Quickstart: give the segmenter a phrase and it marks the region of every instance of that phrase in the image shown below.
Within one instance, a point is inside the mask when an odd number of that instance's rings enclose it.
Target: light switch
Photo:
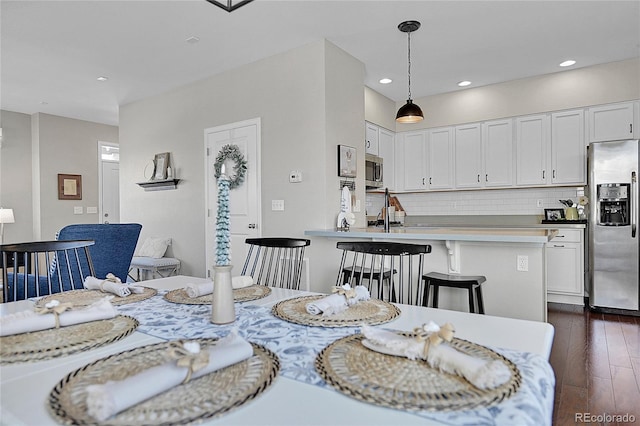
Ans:
[[[77,215],[83,214],[83,207],[81,206],[74,206],[74,214]]]
[[[87,209],[86,213],[89,214],[98,214],[97,207],[87,207]]]
[[[285,210],[284,205],[284,200],[272,200],[272,211],[283,211]]]

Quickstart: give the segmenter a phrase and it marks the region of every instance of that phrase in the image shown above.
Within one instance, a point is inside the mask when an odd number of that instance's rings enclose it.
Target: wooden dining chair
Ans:
[[[95,272],[88,247],[95,245],[93,240],[68,240],[66,241],[51,241],[8,244],[0,246],[3,287],[3,302],[7,302],[19,300],[76,289],[82,289],[86,276],[95,276]]]
[[[384,242],[363,241],[355,242],[337,242],[337,248],[343,251],[336,285],[350,284],[351,286],[364,285],[368,288],[372,296],[387,301],[421,305],[424,292],[422,278],[424,266],[424,255],[431,252],[431,245]]]
[[[298,290],[300,285],[303,269],[304,254],[305,250],[310,244],[310,240],[306,239],[292,238],[268,237],[266,238],[254,238],[244,240],[249,246],[247,256],[242,271],[242,275],[249,275],[253,277],[255,284]]]

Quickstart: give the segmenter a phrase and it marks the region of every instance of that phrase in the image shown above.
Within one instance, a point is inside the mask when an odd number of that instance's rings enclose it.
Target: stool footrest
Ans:
[[[475,313],[477,303],[477,313],[484,314],[484,307],[481,284],[486,281],[486,277],[482,276],[468,276],[453,274],[447,274],[435,272],[430,272],[421,277],[425,281],[423,302],[424,306],[428,306],[430,289],[433,287],[433,307],[438,309],[439,287],[441,286],[453,288],[460,288],[468,290],[469,310],[471,313]]]

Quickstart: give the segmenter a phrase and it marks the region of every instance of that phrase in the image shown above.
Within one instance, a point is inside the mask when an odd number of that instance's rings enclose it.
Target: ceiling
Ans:
[[[125,1],[18,1],[2,0],[0,4],[1,20],[0,100],[2,109],[30,114],[41,112],[109,124],[118,125],[118,106],[141,99],[325,38],[364,63],[366,71],[365,84],[396,102],[407,99],[407,36],[396,28],[403,20],[419,20],[423,26],[411,36],[412,98],[460,90],[456,83],[462,80],[472,80],[472,87],[562,71],[558,64],[567,59],[577,60],[573,68],[640,57],[640,1],[402,1],[256,0],[230,13],[203,0]],[[378,82],[383,77],[394,79],[391,84],[383,85]],[[191,37],[199,38],[197,43],[186,42]],[[107,81],[96,81],[99,76],[109,77]]]

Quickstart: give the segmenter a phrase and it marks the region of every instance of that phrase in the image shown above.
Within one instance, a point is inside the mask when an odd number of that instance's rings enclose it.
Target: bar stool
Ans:
[[[446,274],[435,272],[429,272],[421,277],[425,281],[424,292],[423,305],[428,307],[430,287],[434,287],[433,300],[433,308],[438,308],[439,286],[467,289],[468,291],[469,309],[470,313],[476,313],[476,302],[478,308],[477,313],[484,314],[484,309],[481,285],[486,281],[486,276],[468,276],[452,274]]]

